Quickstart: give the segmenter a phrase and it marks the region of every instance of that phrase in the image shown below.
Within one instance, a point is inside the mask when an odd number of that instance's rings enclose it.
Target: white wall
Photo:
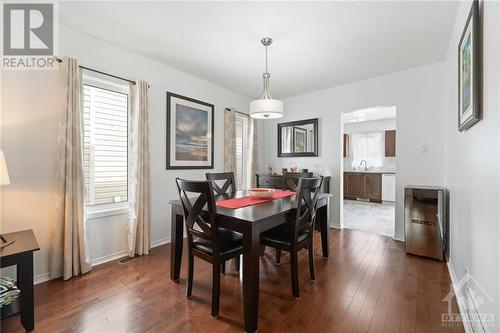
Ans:
[[[398,173],[396,179],[396,215],[395,238],[403,239],[404,230],[403,201],[403,186],[409,184],[444,185],[444,63],[437,63],[346,85],[339,86],[294,97],[284,100],[285,110],[285,117],[276,121],[265,122],[265,154],[260,163],[260,170],[265,171],[269,162],[277,171],[282,167],[288,167],[293,160],[299,168],[305,167],[314,170],[321,169],[324,173],[332,176],[330,187],[334,197],[332,201],[331,213],[333,226],[339,227],[342,208],[340,200],[340,192],[343,187],[341,174],[343,159],[341,158],[342,138],[341,113],[358,109],[384,105],[397,105],[397,155],[396,168]],[[315,117],[319,117],[319,157],[277,158],[276,123]],[[420,151],[423,145],[426,152]]]
[[[479,309],[481,313],[495,313],[496,326],[487,328],[491,332],[500,332],[500,204],[500,37],[500,3],[496,1],[485,1],[480,4],[484,6],[483,15],[484,24],[483,43],[483,119],[467,131],[460,133],[457,128],[458,97],[457,84],[457,48],[470,7],[470,2],[464,2],[460,4],[447,55],[446,68],[446,95],[447,99],[446,112],[446,185],[450,192],[450,264],[453,274],[458,280],[463,277],[466,269],[496,303],[491,303],[486,296],[481,293],[473,283],[469,284],[485,302]]]
[[[12,72],[4,71],[2,75],[1,126],[1,146],[5,153],[11,178],[12,184],[1,189],[1,233],[30,228],[34,230],[42,250],[35,254],[35,274],[43,279],[48,269],[49,228],[54,216],[55,149],[57,134],[57,118],[62,108],[61,79],[57,72],[38,71]],[[215,148],[214,171],[223,171],[223,111],[225,107],[233,107],[243,112],[248,112],[249,98],[108,43],[67,28],[60,28],[60,54],[77,58],[82,65],[130,78],[147,80],[151,85],[149,95],[151,162],[151,238],[153,246],[170,240],[170,211],[168,202],[177,197],[174,181],[175,177],[197,179],[204,178],[205,170],[165,170],[166,120],[166,92],[170,91],[215,104]],[[92,260],[98,262],[124,253],[126,241],[126,215],[90,220],[88,225]]]

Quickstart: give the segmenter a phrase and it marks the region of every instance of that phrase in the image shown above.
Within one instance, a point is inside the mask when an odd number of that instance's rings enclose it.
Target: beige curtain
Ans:
[[[130,85],[130,92],[131,100],[129,114],[129,200],[128,239],[128,252],[129,256],[149,254],[150,245],[150,221],[149,217],[150,205],[149,141],[148,104],[148,83],[140,80]]]
[[[70,58],[64,58],[61,67],[64,79],[66,99],[63,112],[59,124],[57,164],[56,214],[54,227],[52,231],[52,237],[50,253],[50,272],[51,278],[63,276],[64,281],[72,277],[86,273],[91,270],[90,258],[87,246],[86,225],[84,210],[84,186],[82,160],[82,121],[81,98],[82,94],[81,73],[77,61]]]
[[[257,130],[257,120],[253,118],[249,117],[248,122],[248,151],[249,155],[247,161],[247,171],[248,169],[247,175],[247,179],[246,184],[249,184],[250,188],[256,187],[255,180],[255,174],[257,173],[258,163],[258,153]]]
[[[234,109],[230,109],[226,108],[224,115],[224,171],[229,172],[236,172],[236,135],[235,131],[236,117],[236,113]]]

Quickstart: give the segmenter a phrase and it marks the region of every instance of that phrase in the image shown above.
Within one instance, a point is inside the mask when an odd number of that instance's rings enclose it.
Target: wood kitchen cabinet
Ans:
[[[350,138],[349,134],[343,134],[343,157],[345,158],[349,157],[349,138]]]
[[[347,172],[344,172],[344,198],[353,200],[360,199],[366,199],[373,202],[382,202],[382,174],[378,173]]]
[[[396,156],[396,130],[388,130],[386,131],[385,132],[385,156],[388,157],[392,157]]]

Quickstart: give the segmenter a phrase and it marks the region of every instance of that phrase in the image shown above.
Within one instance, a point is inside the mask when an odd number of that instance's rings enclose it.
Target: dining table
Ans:
[[[243,273],[244,328],[247,333],[257,332],[258,322],[260,247],[260,233],[292,220],[295,210],[294,206],[295,194],[278,199],[236,209],[219,207],[216,208],[216,216],[219,226],[242,234],[243,250]],[[184,228],[184,221],[181,200],[173,200],[169,202],[171,209],[171,254],[170,277],[172,281],[179,282],[183,249]],[[316,219],[317,226],[321,234],[322,257],[328,258],[329,254],[328,232],[329,218],[329,203],[331,194],[321,192],[318,197]],[[249,190],[237,191],[237,192],[216,197],[216,201],[249,196]]]

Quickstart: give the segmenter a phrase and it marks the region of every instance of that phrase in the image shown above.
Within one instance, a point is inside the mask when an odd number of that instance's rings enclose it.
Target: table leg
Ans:
[[[260,262],[259,258],[260,248],[260,235],[256,228],[252,228],[251,230],[243,234],[243,245],[244,249],[243,260],[243,285],[244,307],[244,320],[245,332],[250,333],[257,332],[259,293],[259,268]]]
[[[21,322],[26,331],[32,331],[34,328],[34,284],[33,261],[33,251],[20,255],[17,267],[17,278],[18,286],[21,292],[20,295],[20,310]]]
[[[183,216],[177,214],[176,206],[172,205],[171,208],[171,257],[170,278],[175,282],[179,281],[181,265],[182,258],[183,244]]]
[[[319,225],[321,234],[322,254],[324,258],[328,258],[329,256],[329,250],[328,229],[328,206],[330,205],[324,205],[318,209]]]

